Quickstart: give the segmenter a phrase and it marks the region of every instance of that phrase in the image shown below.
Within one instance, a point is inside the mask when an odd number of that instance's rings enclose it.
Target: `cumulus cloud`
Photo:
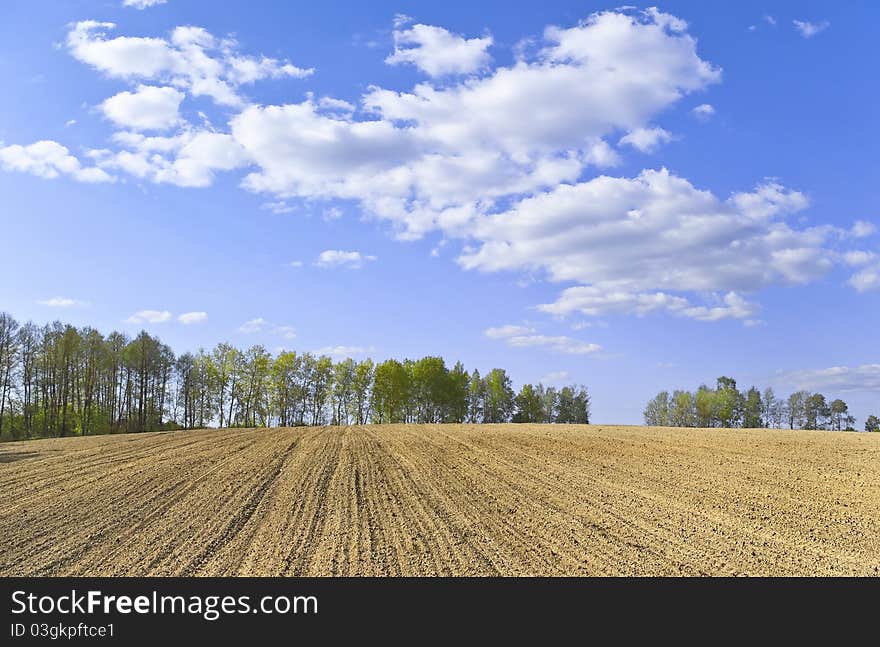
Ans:
[[[189,325],[203,322],[207,320],[207,313],[203,311],[195,311],[184,313],[178,316],[178,321],[185,325]]]
[[[686,24],[660,12],[634,14],[607,12],[595,14],[573,28],[548,27],[538,53],[480,77],[440,86],[422,82],[406,93],[371,86],[361,101],[368,117],[360,120],[329,113],[311,98],[296,104],[248,107],[231,121],[232,133],[258,167],[244,181],[245,188],[286,198],[355,200],[368,214],[392,222],[401,238],[418,238],[435,228],[460,234],[477,215],[490,211],[500,201],[578,179],[588,166],[607,167],[618,163],[618,156],[604,139],[612,134],[650,128],[650,120],[683,96],[720,80],[721,71],[696,55],[696,41],[684,31]]]
[[[645,171],[635,178],[598,177],[575,185],[562,185],[553,190],[522,200],[509,211],[481,218],[474,229],[474,237],[482,242],[465,250],[458,260],[465,269],[544,271],[551,281],[580,283],[564,290],[557,303],[541,305],[541,310],[555,314],[581,313],[592,315],[607,313],[645,314],[656,310],[709,321],[730,317],[749,318],[756,309],[739,294],[776,284],[801,284],[819,277],[832,266],[823,245],[832,233],[828,227],[793,229],[782,217],[802,209],[808,204],[806,197],[772,182],[761,185],[752,192],[736,194],[723,201],[663,169]],[[718,303],[694,304],[683,293],[718,293]]]
[[[849,278],[848,282],[857,292],[864,292],[880,288],[880,264],[875,264],[861,270]]]
[[[671,137],[654,120],[682,99],[721,80],[721,70],[699,56],[696,41],[683,20],[653,9],[645,11],[619,10],[595,13],[573,26],[552,26],[511,64],[485,69],[485,73],[437,81],[432,78],[400,91],[369,85],[358,104],[307,93],[304,101],[279,105],[247,105],[240,86],[264,78],[303,76],[308,72],[280,60],[239,56],[234,40],[217,38],[199,27],[179,27],[163,38],[110,36],[113,24],[85,21],[71,29],[67,43],[72,55],[107,75],[141,86],[150,83],[236,107],[227,129],[188,125],[169,135],[144,135],[133,122],[112,136],[113,148],[88,151],[96,166],[89,173],[123,172],[143,180],[196,187],[210,185],[219,172],[246,169],[242,187],[266,196],[265,208],[284,213],[298,203],[326,205],[325,216],[332,217],[340,205],[389,224],[399,239],[417,239],[436,231],[445,239],[464,242],[458,263],[469,270],[522,272],[562,284],[559,300],[539,307],[553,315],[662,312],[711,322],[732,317],[749,323],[759,308],[750,295],[768,286],[807,283],[846,258],[829,244],[854,237],[828,227],[790,225],[786,218],[809,205],[806,196],[771,180],[728,197],[718,197],[663,169],[650,169],[629,178],[595,174],[618,164],[626,148],[651,151]],[[429,60],[433,41],[403,18],[394,29],[404,39],[398,48]],[[351,251],[325,250],[314,265],[359,267],[376,258]],[[860,290],[874,285],[870,262],[849,280]],[[692,114],[706,119],[715,109],[703,103]],[[34,164],[31,172],[60,173],[55,166]],[[531,332],[534,345],[552,346],[548,339]],[[442,29],[441,37],[471,43],[467,39]]]
[[[4,170],[28,173],[46,179],[54,179],[64,174],[78,181],[88,183],[111,182],[115,179],[102,169],[94,167],[83,167],[78,159],[70,153],[66,147],[54,141],[48,140],[42,140],[26,146],[16,144],[3,147],[0,141],[0,165]]]
[[[619,144],[624,145],[628,145],[641,151],[647,153],[652,152],[661,145],[672,140],[672,134],[661,128],[638,128],[628,133],[619,140]]]
[[[484,331],[485,336],[491,339],[502,340],[510,347],[519,348],[527,348],[532,347],[543,348],[557,353],[578,355],[594,353],[602,349],[599,345],[580,341],[567,336],[550,336],[539,334],[531,327],[511,325],[489,328]]]
[[[291,77],[300,78],[310,75],[314,70],[300,68],[288,62],[262,56],[258,58],[241,55],[237,52],[237,43],[232,38],[219,39],[201,27],[189,26],[175,28],[168,38],[120,36],[112,38],[107,35],[116,27],[115,23],[90,21],[77,22],[68,33],[66,43],[69,50],[76,59],[111,77],[132,81],[158,81],[186,91],[193,96],[208,96],[220,105],[241,106],[245,101],[239,93],[239,85],[267,78]]]
[[[789,385],[799,389],[823,391],[830,391],[838,393],[855,392],[880,392],[880,364],[865,364],[858,366],[836,366],[827,368],[813,369],[785,372],[776,377],[779,383]]]
[[[851,235],[856,238],[864,238],[872,236],[877,230],[876,226],[868,221],[860,220],[855,222],[850,231]]]
[[[326,250],[319,254],[318,259],[314,262],[315,266],[325,268],[343,267],[351,269],[360,269],[367,262],[377,261],[377,257],[372,255],[366,255],[356,251]]]
[[[798,20],[793,20],[793,24],[796,30],[805,38],[810,38],[818,34],[828,28],[831,24],[827,21],[823,21],[816,23]]]
[[[52,297],[52,298],[36,301],[40,305],[56,308],[70,308],[70,307],[86,305],[85,301],[74,299],[67,297]]]
[[[160,87],[140,85],[135,92],[121,92],[105,100],[100,107],[105,116],[120,126],[141,130],[166,130],[181,123],[179,107],[185,96],[182,92],[170,87]]]
[[[172,313],[166,310],[162,311],[154,310],[141,310],[128,317],[125,321],[126,323],[135,324],[151,323],[152,324],[164,323],[170,321],[172,317]]]
[[[124,171],[140,179],[146,179],[156,183],[168,183],[184,187],[205,187],[211,185],[216,171],[229,171],[244,166],[248,160],[246,152],[231,135],[202,129],[188,128],[173,136],[145,136],[139,133],[123,131],[114,134],[113,139],[120,147],[116,152],[104,149],[91,151],[90,155],[101,168]]]
[[[494,41],[491,36],[467,39],[440,27],[421,24],[416,24],[404,29],[398,22],[398,28],[393,31],[395,51],[385,59],[389,65],[412,64],[433,78],[453,74],[471,74],[487,67],[491,59],[487,51]]]

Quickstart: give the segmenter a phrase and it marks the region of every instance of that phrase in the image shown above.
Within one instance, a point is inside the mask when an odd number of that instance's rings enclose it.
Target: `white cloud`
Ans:
[[[858,366],[837,366],[826,368],[784,372],[777,377],[777,381],[781,384],[791,385],[796,388],[821,391],[825,390],[838,393],[855,392],[880,392],[880,364],[865,364]]]
[[[357,251],[325,250],[319,254],[318,259],[314,262],[315,266],[324,268],[343,267],[351,269],[359,269],[367,262],[377,261],[377,257],[372,255],[365,255]]]
[[[880,264],[876,264],[861,270],[848,279],[849,284],[859,292],[864,292],[880,288]]]
[[[70,307],[87,305],[86,301],[83,301],[66,297],[52,297],[52,298],[36,301],[40,305],[56,308],[68,308]]]
[[[406,29],[396,28],[393,33],[395,48],[395,52],[385,59],[389,65],[412,64],[432,77],[456,74],[471,74],[487,67],[491,59],[487,51],[494,41],[491,36],[468,39],[440,27],[421,24],[417,24]]]
[[[288,265],[291,267],[295,267],[297,268],[303,266],[303,262],[298,260],[293,260],[295,261],[291,261]]]
[[[105,116],[120,126],[141,130],[166,130],[182,123],[179,108],[185,94],[171,87],[160,87],[140,85],[135,92],[123,91],[105,100],[100,107]]]
[[[436,228],[459,236],[479,214],[491,211],[497,202],[577,179],[590,166],[612,166],[620,160],[603,137],[650,127],[650,120],[685,95],[720,80],[720,71],[696,55],[696,41],[684,31],[684,22],[658,12],[629,15],[618,12],[597,13],[573,28],[549,27],[537,54],[481,77],[439,86],[423,82],[407,93],[371,87],[361,102],[372,120],[323,113],[312,98],[298,104],[249,107],[231,121],[233,135],[259,167],[245,178],[244,187],[284,198],[356,200],[367,214],[392,222],[401,238],[415,239]]]
[[[262,317],[249,320],[240,326],[238,330],[243,333],[255,333],[263,331],[268,322],[264,319]]]
[[[123,0],[122,5],[126,7],[131,7],[140,10],[146,9],[146,8],[162,4],[166,4],[167,0]]]
[[[113,140],[123,148],[115,152],[103,150],[90,151],[99,167],[125,171],[141,179],[148,179],[156,183],[168,183],[186,187],[205,187],[211,185],[216,171],[229,171],[244,166],[248,160],[246,152],[229,134],[214,132],[202,129],[186,129],[175,135],[168,137],[159,136],[147,137],[139,133],[119,132],[114,134]]]
[[[285,339],[291,340],[296,338],[297,335],[294,327],[284,325],[286,326],[275,326],[272,330],[273,333],[281,336]]]
[[[258,58],[239,55],[236,51],[237,43],[231,39],[219,39],[200,27],[188,26],[175,28],[168,38],[122,36],[108,39],[108,33],[117,26],[112,22],[82,21],[75,24],[66,37],[68,49],[75,58],[112,77],[133,81],[151,80],[169,84],[194,96],[208,96],[221,105],[240,106],[245,103],[238,91],[240,85],[266,78],[292,77],[301,78],[311,74],[313,70],[300,68],[287,61],[281,61],[263,56]]]
[[[877,230],[876,226],[872,222],[861,220],[855,222],[851,229],[850,234],[856,238],[863,238],[872,236]]]
[[[313,354],[320,356],[328,356],[336,360],[366,355],[375,351],[375,347],[352,346],[340,345],[334,346],[327,346],[314,350]]]
[[[763,15],[763,20],[768,24],[772,26],[776,26],[777,22],[776,18],[770,15]]]
[[[67,148],[57,142],[49,140],[42,140],[26,146],[16,144],[4,147],[0,144],[0,165],[4,170],[28,173],[46,179],[53,179],[62,175],[66,175],[78,181],[87,183],[112,182],[114,178],[101,169],[94,167],[84,168],[76,157],[70,154]]]
[[[498,327],[493,327],[489,328],[484,331],[485,336],[491,339],[503,339],[514,336],[520,336],[530,334],[535,332],[535,329],[531,327],[516,325],[506,325]]]
[[[65,128],[70,127],[76,124],[78,120],[74,119],[70,119],[65,122]]]
[[[125,321],[126,323],[135,324],[149,323],[153,324],[164,323],[170,321],[173,315],[168,311],[146,310],[141,310],[128,317]]]
[[[537,333],[533,328],[514,325],[507,325],[485,329],[484,333],[487,338],[502,340],[509,346],[517,348],[526,348],[531,347],[544,348],[558,353],[569,354],[589,354],[602,350],[599,345],[580,341],[566,336],[549,336]]]
[[[294,327],[287,325],[280,325],[274,324],[261,317],[258,317],[247,321],[238,328],[238,332],[249,334],[266,332],[270,334],[277,335],[289,340],[295,339],[297,335]]]
[[[296,209],[285,201],[272,201],[261,204],[260,208],[264,210],[268,210],[275,214],[279,215],[294,212]]]
[[[661,128],[639,128],[630,132],[619,140],[619,144],[625,144],[647,153],[652,152],[661,145],[670,141],[673,139],[672,134]]]
[[[565,371],[555,371],[547,374],[540,378],[539,382],[546,385],[561,384],[570,380],[570,374]]]
[[[207,318],[207,313],[203,311],[194,311],[192,312],[184,313],[178,316],[178,320],[185,325],[189,325],[204,322]]]
[[[702,58],[684,20],[652,9],[642,12],[623,10],[595,13],[573,27],[549,26],[532,48],[523,48],[513,64],[491,68],[479,76],[423,82],[400,92],[370,85],[358,105],[309,93],[301,103],[247,106],[239,86],[259,79],[308,73],[276,59],[239,57],[234,40],[217,38],[197,27],[177,27],[168,38],[108,37],[112,23],[80,22],[67,35],[72,55],[110,76],[136,83],[151,82],[241,108],[230,120],[228,133],[190,125],[169,136],[148,136],[127,130],[113,135],[114,150],[89,151],[98,167],[82,173],[118,170],[146,180],[188,186],[209,186],[217,172],[248,168],[242,187],[269,195],[265,208],[286,212],[294,204],[326,203],[328,215],[340,204],[391,224],[398,238],[415,239],[432,232],[465,242],[458,262],[466,269],[519,272],[565,284],[558,302],[540,307],[549,313],[663,312],[710,321],[732,317],[751,322],[758,307],[749,296],[766,287],[811,282],[845,257],[828,246],[832,228],[790,226],[785,217],[807,206],[807,197],[769,180],[752,191],[719,198],[664,170],[646,170],[634,177],[595,176],[595,168],[611,167],[623,161],[609,140],[648,151],[670,136],[654,120],[684,97],[720,81],[721,71]],[[319,266],[360,266],[376,257],[328,249],[314,263]],[[851,279],[861,289],[872,284],[870,263]],[[705,103],[694,109],[694,116],[709,117],[715,109]],[[396,21],[397,32],[413,31],[407,18]]]
[[[832,231],[826,227],[793,230],[781,217],[807,207],[806,196],[771,182],[758,186],[753,192],[736,194],[723,201],[664,170],[643,172],[633,179],[602,177],[572,185],[562,185],[550,191],[524,199],[505,212],[481,218],[472,231],[479,245],[466,247],[458,261],[465,269],[544,271],[550,280],[580,284],[564,290],[557,303],[541,305],[541,310],[555,314],[582,313],[595,316],[606,312],[644,314],[660,310],[711,322],[725,317],[748,318],[757,309],[740,295],[772,285],[806,283],[824,274],[832,265],[824,246]],[[703,305],[694,303],[683,293],[718,294]]]
[[[808,21],[793,20],[794,28],[805,38],[810,38],[827,29],[831,24],[827,21],[822,21],[817,23],[813,23]]]
[[[322,219],[327,222],[331,222],[339,219],[343,216],[343,211],[337,207],[331,207],[322,211]]]
[[[852,251],[846,252],[843,254],[845,263],[851,266],[863,266],[877,259],[877,255],[872,252],[861,250]]]
[[[714,107],[710,104],[705,103],[697,106],[691,111],[693,115],[699,119],[704,121],[709,119],[714,115],[716,111]]]

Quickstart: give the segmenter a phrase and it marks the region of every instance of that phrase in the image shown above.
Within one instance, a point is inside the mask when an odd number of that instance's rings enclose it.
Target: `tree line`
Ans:
[[[841,399],[828,400],[823,394],[802,390],[794,392],[786,398],[778,398],[770,386],[762,391],[753,386],[742,393],[733,378],[723,376],[718,378],[714,389],[702,384],[695,392],[682,390],[662,391],[648,402],[644,411],[645,425],[691,427],[779,428],[822,430],[855,431],[856,418],[850,414],[848,404]],[[871,414],[865,424],[865,431],[880,431],[880,420]]]
[[[133,339],[117,331],[105,336],[92,327],[79,328],[59,322],[38,326],[30,322],[21,325],[7,313],[0,313],[0,436],[15,439],[195,428],[362,424],[375,423],[491,423],[516,422],[589,423],[590,399],[585,386],[553,387],[525,384],[517,394],[505,369],[495,368],[482,377],[477,369],[469,373],[459,361],[450,369],[441,357],[426,357],[416,360],[358,361],[348,358],[335,362],[330,357],[284,350],[274,355],[258,344],[243,351],[225,342],[210,349],[176,355],[171,348],[143,330]]]

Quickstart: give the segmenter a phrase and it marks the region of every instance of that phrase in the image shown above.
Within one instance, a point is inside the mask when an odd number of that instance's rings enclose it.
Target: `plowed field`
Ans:
[[[0,575],[877,575],[880,564],[880,434],[748,430],[703,430],[596,426],[484,425],[402,426],[194,431],[32,441],[0,445]]]

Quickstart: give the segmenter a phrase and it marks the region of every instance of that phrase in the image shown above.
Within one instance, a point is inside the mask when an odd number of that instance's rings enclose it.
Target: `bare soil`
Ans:
[[[0,445],[0,575],[389,575],[877,575],[880,568],[880,434],[762,430],[676,429],[637,427],[525,425],[378,425],[363,427],[187,431],[19,442]]]

